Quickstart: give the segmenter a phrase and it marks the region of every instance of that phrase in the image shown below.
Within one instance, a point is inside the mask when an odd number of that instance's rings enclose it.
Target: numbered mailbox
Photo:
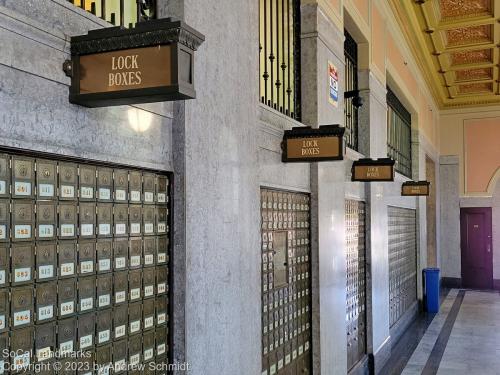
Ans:
[[[112,348],[111,344],[97,347],[95,352],[96,354],[96,358],[95,362],[98,370],[95,372],[99,375],[105,375],[109,374],[109,370],[112,359]]]
[[[15,287],[11,289],[11,307],[12,327],[15,328],[32,325],[33,321],[33,308],[34,304],[33,297],[33,288],[30,286],[24,286],[22,287]]]
[[[143,327],[144,331],[149,330],[154,328],[155,314],[155,299],[149,299],[143,301],[143,320],[144,322]]]
[[[57,233],[57,207],[55,202],[49,201],[38,201],[36,208],[36,236],[37,240],[52,240],[56,238]]]
[[[130,236],[140,236],[142,233],[142,206],[138,205],[130,205],[129,208],[129,230]]]
[[[112,328],[113,310],[109,309],[97,312],[97,316],[96,329],[97,345],[102,345],[107,343],[111,341],[112,335]]]
[[[79,213],[80,237],[85,238],[94,238],[96,233],[95,234],[96,218],[96,207],[95,203],[87,202],[83,202],[85,203],[80,203],[79,208]]]
[[[114,233],[115,237],[123,237],[128,235],[128,206],[121,204],[115,204],[114,207],[114,224],[113,229],[114,227]]]
[[[0,243],[0,287],[7,287],[10,283],[10,250],[9,245],[4,243]]]
[[[167,207],[157,206],[156,209],[156,216],[157,222],[156,226],[157,232],[159,235],[168,233],[168,209]]]
[[[140,302],[136,302],[134,303],[130,303],[129,306],[129,334],[135,334],[141,332],[142,326],[142,303]]]
[[[140,268],[142,265],[142,239],[140,238],[132,238],[130,239],[129,250],[129,268]]]
[[[10,195],[11,176],[10,163],[10,156],[5,154],[0,154],[0,197],[9,197]]]
[[[87,277],[82,277],[78,279],[78,300],[79,312],[85,312],[90,311],[95,308],[96,281],[95,277],[91,276],[85,276]]]
[[[6,332],[0,334],[0,369],[4,369],[7,363],[11,363],[11,359],[9,355],[9,334],[10,333]],[[9,372],[4,370],[4,374],[8,373]]]
[[[145,332],[142,339],[143,343],[143,360],[145,361],[149,361],[153,359],[154,358],[155,340],[155,335],[154,331],[148,331],[150,332]]]
[[[155,228],[155,207],[153,206],[144,206],[143,209],[143,231],[144,235],[153,235],[156,233]]]
[[[8,330],[9,328],[10,307],[9,296],[9,290],[7,289],[2,289],[4,288],[0,289],[0,332],[4,332]]]
[[[97,197],[99,201],[103,201],[108,202],[112,201],[113,181],[113,170],[108,168],[97,168]]]
[[[168,331],[167,327],[157,327],[155,330],[156,353],[156,356],[159,357],[167,354],[168,347],[167,344]]]
[[[142,173],[139,171],[130,171],[129,174],[129,184],[130,202],[133,203],[138,203],[142,202]]]
[[[168,291],[168,268],[165,266],[157,266],[156,269],[156,294],[158,295],[162,295],[167,293]]]
[[[101,275],[97,276],[97,307],[100,309],[107,308],[111,306],[112,291],[112,284],[113,278],[111,273],[107,273],[109,274]]]
[[[128,239],[124,238],[125,239],[118,239],[114,240],[113,248],[114,270],[117,271],[127,269],[128,261],[128,247],[129,243]]]
[[[113,208],[112,204],[97,203],[97,221],[98,237],[111,237],[112,235]]]
[[[128,171],[124,170],[116,169],[114,171],[114,202],[122,202],[124,203],[128,201]]]
[[[128,305],[129,304],[125,303],[117,306],[113,309],[113,319],[114,339],[124,338],[127,332],[128,318]]]
[[[91,375],[94,373],[93,371],[95,360],[95,353],[93,350],[89,349],[85,351],[86,355],[84,356],[80,356],[80,357],[76,359],[78,368],[79,370],[76,372],[80,375]]]
[[[121,271],[113,273],[114,299],[114,304],[116,305],[124,303],[127,301],[128,289],[128,271]]]
[[[118,341],[113,341],[113,361],[114,373],[124,373],[127,369],[126,362],[127,364],[127,350],[128,344],[127,340],[122,340]]]
[[[76,272],[77,258],[77,246],[75,241],[59,241],[58,262],[58,274],[59,278],[64,278],[71,277],[75,276]]]
[[[17,200],[12,202],[12,230],[13,228],[12,239],[14,241],[32,241],[34,236],[34,224],[35,214],[34,205],[32,201],[21,200]]]
[[[59,351],[59,355],[70,354],[76,350],[77,328],[77,321],[76,317],[69,318],[58,321],[57,339],[57,343]]]
[[[59,211],[59,237],[62,239],[72,239],[76,238],[77,232],[77,207],[76,203],[72,202],[61,202],[58,207]]]
[[[44,160],[38,159],[36,162],[36,170],[37,192],[37,197],[40,199],[56,199],[57,175],[57,163],[54,161]]]
[[[129,365],[133,366],[137,366],[141,361],[142,355],[142,335],[136,335],[129,337],[128,343],[129,357]]]
[[[165,324],[168,320],[168,297],[166,296],[160,296],[156,297],[156,324],[157,326]]]
[[[153,237],[146,237],[144,238],[143,238],[144,264],[145,267],[154,266],[155,264],[155,255],[156,239]]]
[[[136,269],[138,270],[133,270],[129,271],[129,285],[130,291],[129,300],[132,301],[140,300],[142,297],[142,270],[140,269]]]
[[[12,198],[34,198],[34,185],[35,173],[34,169],[35,163],[32,158],[21,157],[17,156],[12,156],[12,183],[13,187],[12,192]]]
[[[74,315],[76,312],[76,308],[77,288],[76,279],[72,278],[58,280],[58,311],[59,317],[65,317]]]
[[[36,316],[36,322],[38,323],[50,321],[55,319],[56,314],[57,294],[57,284],[54,280],[50,282],[42,283],[37,283],[35,288]]]
[[[92,312],[86,313],[78,316],[78,346],[79,350],[85,350],[93,347],[95,341],[94,339],[96,323],[96,315]]]
[[[76,164],[70,163],[59,163],[59,176],[58,180],[59,188],[59,200],[77,200],[78,178],[78,169]]]
[[[168,178],[169,177],[158,175],[156,177],[156,202],[159,204],[164,204],[168,203],[168,187],[169,183]]]
[[[150,269],[145,269],[143,272],[143,287],[144,291],[143,294],[144,298],[149,298],[154,296],[155,294],[156,272],[155,268],[148,268]]]
[[[95,200],[96,178],[96,169],[94,166],[86,165],[79,165],[79,196],[80,200]]]
[[[154,362],[148,362],[150,363],[145,363],[145,366],[143,371],[139,371],[142,373],[138,375],[155,375],[156,371],[155,369],[156,365]],[[166,375],[166,369],[162,372]],[[158,371],[158,375],[161,375],[161,371]]]
[[[33,278],[34,258],[34,249],[33,245],[29,244],[13,244],[11,250],[12,268],[11,272],[12,274],[11,285],[17,285],[32,282]]]
[[[8,242],[10,239],[10,201],[8,200],[0,199],[0,243],[4,242]]]
[[[167,236],[161,236],[157,238],[156,245],[156,262],[159,266],[161,264],[166,264],[168,261],[168,252],[169,240]]]
[[[154,204],[155,202],[155,197],[154,199],[155,191],[155,183],[156,179],[154,174],[148,173],[144,173],[143,178],[143,190],[144,204]]]
[[[15,334],[11,335],[10,346],[10,351],[12,354],[10,360],[13,371],[20,371],[24,368],[28,368],[32,362],[33,359],[32,356],[34,344],[34,334],[33,327],[26,327],[15,331]]]
[[[46,243],[40,242],[36,244],[36,277],[37,281],[45,281],[55,279],[56,277],[57,252],[56,243],[50,242]]]
[[[35,354],[37,362],[43,362],[52,359],[53,353],[56,349],[56,322],[47,322],[49,323],[40,324],[35,327]]]
[[[91,240],[79,240],[78,245],[79,267],[79,274],[84,275],[95,274],[95,267],[94,267],[96,255],[96,243]]]
[[[96,244],[97,258],[97,273],[107,273],[112,271],[112,240],[98,240]]]
[[[74,358],[66,356],[60,360],[61,370],[58,371],[58,375],[76,375],[77,358]]]

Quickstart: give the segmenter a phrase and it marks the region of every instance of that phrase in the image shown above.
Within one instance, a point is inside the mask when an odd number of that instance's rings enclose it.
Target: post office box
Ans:
[[[34,160],[31,158],[22,157],[18,156],[12,156],[12,186],[13,184],[12,194],[13,198],[34,198],[34,179],[35,175],[34,168]]]
[[[115,239],[114,241],[113,248],[114,270],[123,270],[127,268],[128,262],[128,243],[129,245],[128,239],[124,238],[125,239]]]
[[[80,226],[79,231],[80,237],[91,238],[95,237],[96,213],[96,207],[95,203],[91,202],[83,202],[85,203],[80,203],[79,208],[79,224]]]
[[[8,200],[0,199],[0,243],[3,242],[8,242],[10,239],[10,201]]]
[[[144,257],[143,255],[144,266],[146,267],[155,265],[155,255],[156,239],[153,237],[146,237],[141,241],[143,241],[143,245]]]
[[[127,202],[128,198],[128,171],[124,170],[114,169],[114,198],[115,202]]]
[[[155,202],[154,196],[155,192],[155,175],[150,173],[144,173],[143,176],[143,190],[144,204],[154,204]]]
[[[112,335],[112,323],[113,315],[112,317],[113,310],[109,309],[97,312],[97,316],[96,329],[97,345],[101,345],[111,341]]]
[[[96,243],[92,240],[79,240],[78,243],[79,268],[79,274],[84,275],[95,274],[95,269],[96,247],[95,249]]]
[[[55,279],[57,274],[56,263],[57,265],[57,250],[55,242],[38,242],[36,246],[36,277],[37,281],[43,281]]]
[[[79,312],[85,312],[94,309],[95,304],[96,282],[95,277],[91,276],[85,276],[87,277],[82,277],[78,279],[78,300]]]
[[[77,234],[77,207],[76,203],[72,202],[60,202],[58,207],[59,213],[59,235],[61,239],[72,239],[76,238]]]
[[[34,205],[32,201],[21,200],[17,200],[12,202],[12,230],[13,228],[12,239],[14,241],[29,241],[33,240],[34,236],[34,220],[35,216]]]
[[[96,169],[94,166],[86,165],[79,165],[79,196],[80,200],[95,200],[96,178]]]
[[[129,268],[138,268],[142,266],[142,238],[132,238],[130,239],[129,250]]]
[[[58,260],[58,277],[61,278],[72,277],[76,274],[77,256],[77,251],[76,242],[72,241],[59,241]]]
[[[76,350],[77,328],[77,321],[76,317],[69,318],[58,321],[57,338],[57,343],[59,351],[59,355],[70,354]]]
[[[156,371],[156,363],[151,361],[152,362],[145,363],[145,366],[143,371],[142,372],[143,375],[155,375]],[[166,366],[164,370],[166,374]],[[159,373],[158,375],[160,375]]]
[[[36,208],[36,238],[39,240],[52,240],[56,238],[57,232],[57,209],[56,202],[48,201],[38,201]]]
[[[114,236],[119,237],[128,236],[128,206],[121,204],[115,204],[113,209],[114,213],[113,212],[114,222]]]
[[[113,173],[112,169],[106,168],[97,168],[97,197],[99,201],[112,201],[113,181]]]
[[[155,268],[148,268],[150,269],[145,269],[143,272],[143,294],[144,298],[146,298],[153,297],[155,293],[155,289],[156,275]]]
[[[130,289],[129,300],[132,301],[140,300],[142,297],[142,270],[140,269],[136,269],[138,270],[133,270],[129,271],[129,287]]]
[[[17,285],[31,282],[33,279],[34,255],[34,249],[31,244],[25,243],[27,244],[13,244],[11,249],[12,269],[12,279],[11,281],[12,285]]]
[[[95,312],[90,312],[78,316],[78,346],[79,350],[84,350],[93,346],[95,342],[94,335],[95,335],[96,317]]]
[[[157,357],[159,356],[166,355],[167,353],[168,348],[167,343],[168,331],[167,327],[157,327],[155,330],[156,355]]]
[[[156,269],[156,294],[159,295],[166,294],[168,291],[168,268],[165,266],[157,266]]]
[[[153,235],[156,233],[155,228],[155,207],[153,206],[144,206],[143,209],[143,231],[144,235]]]
[[[47,160],[37,159],[36,164],[37,197],[40,199],[53,199],[56,197],[57,175],[57,162]]]
[[[58,312],[60,317],[65,317],[73,315],[76,313],[76,308],[77,288],[76,279],[72,278],[58,280]]]
[[[110,371],[110,367],[112,362],[112,348],[111,343],[107,345],[101,346],[96,348],[95,353],[96,359],[97,375],[108,375]]]
[[[156,224],[156,228],[158,235],[160,235],[168,233],[168,208],[163,206],[157,206],[156,209],[156,218],[157,222]]]
[[[4,243],[0,243],[0,287],[7,287],[10,283],[10,249],[9,245]]]
[[[9,290],[7,289],[2,289],[4,288],[0,289],[0,332],[4,332],[8,330],[9,328],[10,307],[9,294]]]
[[[167,176],[157,175],[156,178],[156,202],[159,204],[164,204],[168,203],[168,187],[169,183],[168,178]]]
[[[11,362],[12,369],[15,371],[19,371],[24,368],[28,368],[32,362],[32,356],[34,344],[34,334],[33,327],[26,327],[15,331],[15,334],[11,335],[10,344],[10,352],[12,353]]]
[[[112,237],[112,216],[113,208],[112,204],[98,203],[97,206],[97,221],[98,237]]]
[[[2,370],[4,374],[7,374],[8,372],[6,368],[5,369],[6,365],[11,363],[11,359],[9,355],[9,332],[5,332],[0,334],[0,373]]]
[[[144,330],[148,330],[154,328],[155,316],[155,299],[149,299],[143,301],[143,328]]]
[[[114,307],[113,312],[113,319],[114,339],[124,338],[127,332],[128,320],[128,305],[129,304],[125,303]]]
[[[77,165],[72,163],[59,163],[59,200],[75,200],[79,197],[77,195],[78,181],[78,172]]]
[[[97,240],[96,246],[97,256],[97,273],[107,273],[112,271],[112,240]]]
[[[54,319],[56,315],[57,293],[57,284],[54,280],[50,282],[42,283],[37,283],[35,287],[36,317],[37,323],[49,321]]]
[[[15,287],[11,289],[11,307],[12,327],[16,328],[28,325],[32,325],[33,321],[33,288],[30,286],[24,286],[22,287]]]
[[[10,197],[10,183],[11,179],[10,160],[10,156],[6,154],[0,154],[0,197]]]
[[[138,203],[142,201],[142,173],[139,171],[130,171],[129,174],[129,184],[130,202],[133,203]]]
[[[129,365],[134,366],[139,365],[137,364],[141,363],[142,357],[142,335],[135,335],[130,337],[129,338],[128,342],[129,360]]]
[[[113,278],[111,273],[107,273],[109,274],[101,275],[97,276],[97,306],[99,309],[106,308],[111,306],[112,288],[112,282]]]
[[[83,357],[83,355],[76,359],[77,370],[78,368],[77,374],[82,375],[93,375],[94,373],[95,355],[95,351],[90,349],[85,350],[85,354]]]
[[[130,236],[140,236],[142,233],[142,206],[138,205],[130,205],[129,208],[129,230]]]
[[[168,320],[168,297],[166,296],[158,296],[160,297],[156,297],[156,324],[159,325],[165,324]]]
[[[143,360],[145,361],[149,361],[153,359],[154,358],[155,342],[155,335],[154,331],[148,331],[150,332],[145,332],[143,335]]]
[[[140,302],[136,302],[134,303],[130,303],[129,306],[129,334],[135,334],[141,332],[142,326],[142,303]]]
[[[158,265],[161,264],[166,264],[168,261],[168,252],[169,240],[167,236],[161,236],[157,238],[156,251],[156,261]]]
[[[50,322],[42,324],[35,326],[35,354],[37,362],[40,362],[49,360],[53,357],[53,353],[56,348],[56,322]]]
[[[114,373],[121,373],[126,371],[127,367],[126,365],[128,352],[127,351],[128,344],[127,340],[122,340],[118,341],[113,341],[113,361]]]
[[[128,290],[128,271],[121,271],[119,272],[113,272],[114,300],[115,305],[127,302]]]
[[[76,375],[77,373],[76,369],[77,363],[77,358],[69,357],[71,356],[66,356],[59,360],[60,362],[61,369],[56,373],[59,375]]]

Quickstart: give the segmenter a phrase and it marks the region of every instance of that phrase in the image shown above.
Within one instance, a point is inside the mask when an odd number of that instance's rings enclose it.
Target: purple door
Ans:
[[[462,278],[462,286],[468,288],[489,289],[493,289],[492,236],[492,208],[461,208],[461,256]]]

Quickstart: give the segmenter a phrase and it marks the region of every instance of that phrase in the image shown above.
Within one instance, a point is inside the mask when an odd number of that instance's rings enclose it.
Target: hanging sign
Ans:
[[[338,106],[339,84],[339,80],[338,71],[336,67],[333,63],[329,61],[328,64],[329,89],[329,103],[336,107]]]
[[[389,158],[382,158],[380,159],[362,159],[353,162],[352,169],[352,181],[371,182],[375,182],[394,181],[394,169],[395,161]]]
[[[409,181],[402,184],[402,196],[429,196],[430,192],[430,182],[426,181],[420,181],[416,182],[412,181]]]

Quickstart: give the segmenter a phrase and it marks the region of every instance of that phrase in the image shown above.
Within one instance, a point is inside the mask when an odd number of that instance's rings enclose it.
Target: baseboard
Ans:
[[[442,277],[441,279],[441,283],[442,287],[451,288],[461,288],[462,286],[462,280],[461,278],[447,277]]]
[[[378,349],[376,353],[368,355],[368,359],[369,373],[372,374],[376,374],[376,375],[380,374],[383,368],[391,356],[391,351],[392,341],[390,335],[385,341]]]
[[[500,279],[493,279],[493,287],[495,290],[499,290],[500,292]]]
[[[369,375],[369,363],[368,356],[365,355],[348,373],[348,375]]]
[[[415,301],[413,304],[390,329],[390,334],[393,344],[396,344],[397,342],[407,329],[410,324],[415,320],[418,314],[419,310],[419,302]]]

